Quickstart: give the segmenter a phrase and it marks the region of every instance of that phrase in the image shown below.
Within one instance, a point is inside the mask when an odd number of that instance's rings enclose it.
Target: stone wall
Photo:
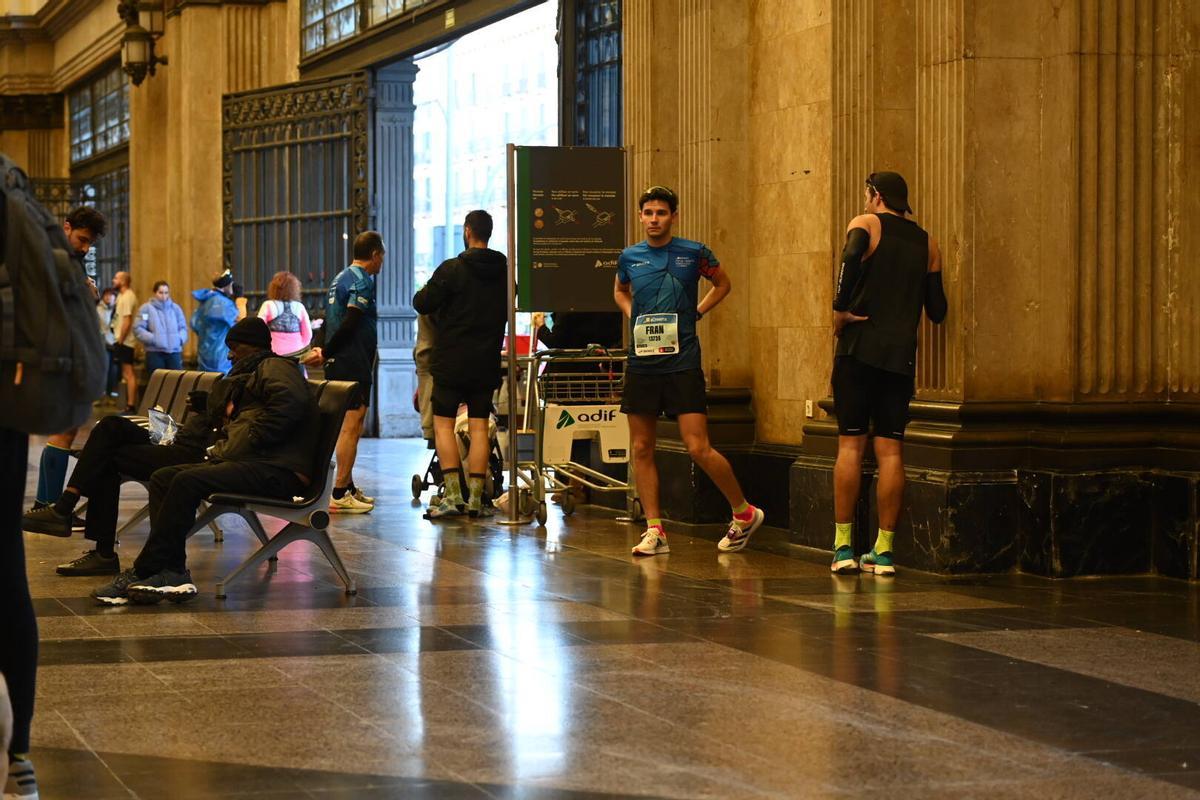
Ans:
[[[707,242],[721,260],[734,284],[732,296],[699,326],[710,386],[748,386],[753,389],[761,441],[799,443],[806,399],[815,401],[827,395],[830,349],[826,312],[831,298],[829,275],[831,88],[829,64],[831,17],[829,0],[776,2],[741,0],[629,0],[624,7],[625,142],[630,154],[633,196],[652,183],[671,186],[681,195],[679,235]],[[631,213],[631,238],[639,237],[635,208]]]

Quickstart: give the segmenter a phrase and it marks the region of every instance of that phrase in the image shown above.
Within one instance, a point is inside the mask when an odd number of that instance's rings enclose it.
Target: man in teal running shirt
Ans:
[[[732,506],[732,521],[718,548],[725,553],[741,550],[765,517],[761,509],[748,504],[727,460],[710,445],[707,427],[706,389],[695,323],[728,295],[732,284],[714,254],[702,243],[672,236],[671,230],[678,217],[678,198],[671,189],[655,185],[642,194],[639,200],[639,217],[647,239],[621,252],[613,295],[630,324],[630,347],[620,410],[628,416],[638,492],[647,518],[647,528],[632,554],[646,556],[668,553],[669,548],[661,517],[658,473],[654,458],[657,419],[661,414],[676,419],[684,442],[693,461],[704,470]],[[701,300],[698,289],[701,276],[713,284]]]

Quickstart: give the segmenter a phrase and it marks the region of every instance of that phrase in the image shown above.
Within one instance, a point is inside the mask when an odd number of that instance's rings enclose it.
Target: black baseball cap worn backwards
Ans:
[[[866,180],[866,184],[883,197],[886,206],[895,211],[905,213],[913,213],[908,201],[908,189],[906,181],[899,173],[883,171],[871,173]]]

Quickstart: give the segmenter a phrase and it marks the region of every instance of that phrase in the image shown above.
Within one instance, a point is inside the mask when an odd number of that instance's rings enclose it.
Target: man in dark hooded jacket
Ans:
[[[475,210],[467,214],[464,225],[464,252],[442,263],[412,301],[418,313],[432,315],[436,330],[431,369],[434,386],[432,396],[436,448],[445,479],[443,500],[430,507],[428,518],[469,514],[473,517],[488,513],[491,506],[483,503],[489,450],[488,425],[493,395],[501,380],[500,352],[507,319],[507,263],[504,255],[487,247],[493,228],[492,217],[484,210]],[[453,428],[460,404],[466,404],[471,445],[468,454],[469,501],[464,500],[461,462]]]
[[[321,478],[311,474],[318,432],[316,403],[296,361],[272,354],[269,328],[263,320],[255,317],[240,320],[225,337],[233,359],[243,370],[218,382],[206,398],[210,416],[220,421],[215,440],[202,463],[165,467],[154,472],[149,483],[151,532],[133,567],[119,574],[111,583],[94,591],[91,596],[102,604],[156,603],[165,598],[178,602],[192,598],[197,590],[186,567],[186,536],[193,525],[200,502],[212,494],[226,492],[284,499],[304,494],[311,481]]]

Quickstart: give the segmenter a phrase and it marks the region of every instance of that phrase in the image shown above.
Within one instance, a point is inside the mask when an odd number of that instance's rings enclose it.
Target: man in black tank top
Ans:
[[[837,342],[832,382],[839,433],[838,454],[834,471],[835,493],[835,549],[831,571],[838,573],[871,572],[880,575],[895,575],[892,541],[902,502],[904,483],[902,442],[914,386],[917,335],[922,309],[933,322],[941,324],[948,310],[941,280],[941,259],[936,240],[906,215],[911,214],[906,181],[896,172],[880,172],[869,175],[864,191],[866,213],[855,217],[848,226],[835,295],[833,329]],[[874,450],[879,472],[877,491],[879,530],[873,549],[856,560],[851,543],[853,514],[860,490],[862,462],[869,432],[874,434]]]

